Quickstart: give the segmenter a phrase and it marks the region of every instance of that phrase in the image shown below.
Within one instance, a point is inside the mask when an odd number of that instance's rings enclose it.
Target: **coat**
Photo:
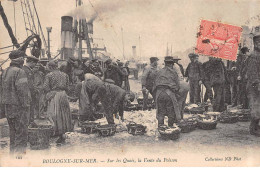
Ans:
[[[26,74],[22,69],[14,65],[10,64],[10,67],[3,71],[2,76],[2,84],[1,82],[2,88],[1,99],[1,103],[5,105],[15,105],[19,107],[28,108],[30,105],[31,100],[31,96],[29,88],[28,81]]]
[[[202,63],[198,62],[190,62],[188,66],[185,73],[185,77],[187,77],[191,80],[203,80],[204,74],[203,70]]]
[[[106,94],[103,98],[102,104],[103,104],[105,110],[109,111],[111,113],[115,113],[117,112],[120,105],[122,106],[124,103],[124,98],[126,94],[126,91],[123,89],[113,84],[105,83],[106,93]]]
[[[116,83],[114,84],[120,87],[122,86],[122,83],[124,79],[124,75],[125,77],[126,75],[119,67],[114,65],[110,65],[104,72],[104,80],[107,79],[111,79]]]
[[[225,83],[227,79],[226,69],[223,62],[219,60],[214,60],[209,62],[210,63],[209,66],[210,71],[209,72],[210,76],[209,79],[210,77],[210,82],[211,86],[223,84],[225,84]]]
[[[157,67],[149,66],[148,67],[144,69],[143,74],[141,80],[142,87],[143,85],[147,90],[152,91],[153,87],[156,74],[158,70]]]
[[[176,119],[179,120],[181,119],[181,115],[180,108],[178,103],[176,94],[178,93],[180,88],[179,79],[177,72],[174,68],[164,67],[164,68],[159,70],[156,75],[156,77],[154,83],[153,91],[157,92],[156,93],[155,98],[157,111],[158,113],[158,104],[157,100],[159,96],[163,91],[167,93],[170,97],[172,101],[174,109],[174,112],[176,116]]]

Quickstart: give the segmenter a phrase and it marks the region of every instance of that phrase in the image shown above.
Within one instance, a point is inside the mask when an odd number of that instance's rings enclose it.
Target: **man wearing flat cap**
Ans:
[[[25,72],[27,76],[29,87],[32,99],[30,106],[30,123],[34,121],[34,114],[36,107],[36,100],[37,102],[36,95],[37,94],[36,89],[34,83],[34,74],[33,70],[39,60],[39,59],[33,56],[27,56],[26,63],[22,68]]]
[[[155,95],[155,100],[157,112],[156,113],[156,117],[158,121],[158,127],[164,125],[164,117],[167,116],[168,118],[168,127],[172,127],[174,123],[179,122],[181,119],[181,115],[179,105],[177,99],[177,95],[180,89],[179,79],[177,71],[173,68],[174,62],[174,58],[171,56],[166,56],[164,61],[165,63],[165,67],[159,70],[156,74],[153,87],[153,91]]]
[[[190,52],[189,57],[191,61],[188,66],[185,73],[185,77],[188,77],[188,79],[190,86],[190,103],[199,103],[201,102],[200,93],[200,86],[202,83],[203,78],[204,74],[203,70],[202,63],[199,62],[198,59],[199,56],[197,54],[191,53]]]
[[[160,60],[156,57],[151,57],[150,60],[150,66],[144,69],[143,74],[141,80],[143,96],[143,110],[148,110],[147,105],[148,98],[149,92],[153,97],[155,101],[154,94],[152,92],[155,76],[158,70],[157,65],[158,67],[158,60]]]
[[[15,50],[10,53],[9,57],[11,60],[10,66],[5,70],[3,71],[2,76],[2,80],[1,85],[3,90],[1,94],[1,102],[5,107],[5,114],[7,118],[9,126],[10,138],[10,153],[24,154],[26,149],[27,143],[28,132],[29,118],[29,110],[31,99],[31,97],[27,77],[25,71],[21,69],[23,65],[25,53],[22,51]]]
[[[260,35],[255,35],[253,38],[254,46],[254,50],[247,60],[246,63],[245,73],[246,73],[245,77],[247,77],[247,83],[246,88],[249,100],[249,105],[251,112],[250,135],[251,134],[260,137],[260,128],[259,124],[260,116]]]

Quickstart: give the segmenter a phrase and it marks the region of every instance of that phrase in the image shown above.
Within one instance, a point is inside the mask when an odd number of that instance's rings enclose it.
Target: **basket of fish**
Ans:
[[[211,130],[216,129],[217,124],[217,120],[212,116],[204,115],[200,115],[200,117],[199,115],[197,119],[198,123],[198,127],[201,129],[206,130]]]
[[[28,140],[30,144],[30,148],[33,150],[40,150],[49,148],[49,141],[51,134],[52,136],[53,130],[53,129],[51,125],[38,125],[34,124],[36,125],[30,125],[28,128]]]
[[[112,124],[108,124],[104,125],[100,125],[96,128],[97,130],[98,135],[101,136],[105,137],[109,136],[113,136],[116,132],[116,125]]]
[[[220,115],[219,120],[221,123],[234,123],[238,122],[238,115],[236,113],[228,112],[224,112]]]
[[[195,117],[189,117],[191,118],[187,118],[182,120],[178,123],[178,127],[180,128],[182,133],[188,133],[196,129],[197,125],[197,118]]]
[[[181,129],[178,127],[177,126],[169,127],[165,125],[163,125],[158,128],[158,129],[160,136],[161,139],[166,140],[175,140],[179,138],[180,137]]]
[[[88,122],[82,122],[81,125],[81,133],[88,134],[93,134],[97,132],[97,128],[100,124],[95,122],[91,122],[87,121]]]
[[[138,124],[134,122],[131,122],[125,126],[127,126],[128,133],[134,135],[144,135],[146,133],[146,129],[147,127],[140,124]]]
[[[191,114],[203,114],[205,111],[205,107],[204,106],[200,106],[196,104],[191,104],[189,105],[184,108],[184,112]]]

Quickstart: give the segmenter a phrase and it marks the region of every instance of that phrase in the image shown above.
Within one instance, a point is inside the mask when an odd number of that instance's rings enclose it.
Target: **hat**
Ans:
[[[74,57],[72,56],[68,58],[68,62],[73,63],[74,63],[78,60]]]
[[[38,62],[39,60],[39,59],[33,56],[27,56],[27,58],[26,56],[27,60],[34,61],[34,62]]]
[[[12,60],[22,57],[25,57],[26,55],[24,51],[19,50],[15,50],[13,51],[9,54],[9,58]]]
[[[150,57],[150,63],[152,63],[159,60],[157,57]]]
[[[105,79],[104,81],[111,84],[115,84],[115,82],[111,79]]]
[[[166,56],[164,60],[166,62],[171,62],[175,61],[173,57],[171,56]]]
[[[123,62],[119,61],[118,64],[118,66],[123,66],[125,64]]]
[[[177,56],[173,56],[173,60],[182,60]]]
[[[199,57],[199,55],[192,53],[191,52],[188,56],[190,57],[188,58],[192,58]]]

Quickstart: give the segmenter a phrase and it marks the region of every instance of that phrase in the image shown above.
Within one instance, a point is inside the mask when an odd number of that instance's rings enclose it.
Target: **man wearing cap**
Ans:
[[[107,67],[104,72],[104,80],[107,79],[111,79],[116,83],[114,84],[120,87],[122,87],[123,78],[126,76],[126,73],[122,71],[119,67],[113,64],[111,59],[109,59],[105,61],[105,63],[107,66]]]
[[[253,38],[254,46],[254,50],[247,60],[246,63],[246,75],[245,75],[247,79],[247,92],[249,100],[249,106],[251,110],[251,117],[250,130],[250,134],[260,137],[260,128],[259,124],[260,116],[260,35],[255,35]]]
[[[156,108],[157,110],[156,117],[158,121],[158,127],[165,124],[164,123],[164,117],[168,115],[168,126],[173,126],[173,123],[176,122],[180,121],[181,117],[180,109],[179,106],[176,95],[179,91],[180,88],[179,79],[177,72],[173,67],[174,63],[174,60],[172,56],[166,56],[164,61],[165,63],[165,67],[159,70],[156,75],[153,87],[153,92],[155,92],[155,98]]]
[[[34,74],[33,70],[39,60],[39,59],[33,56],[27,56],[26,63],[22,68],[25,72],[27,76],[29,87],[32,99],[30,106],[30,123],[34,121],[34,115],[36,104],[37,99],[36,98],[36,89],[34,83]]]
[[[156,57],[151,57],[150,60],[150,66],[146,67],[143,72],[143,74],[141,80],[143,96],[143,110],[147,110],[147,103],[149,92],[153,97],[155,101],[155,99],[153,92],[152,94],[154,80],[157,72],[158,70],[157,65],[158,67],[158,60],[160,60]]]
[[[190,103],[199,103],[201,102],[200,93],[200,86],[202,83],[204,73],[203,72],[202,63],[199,62],[198,59],[199,56],[197,54],[191,53],[190,52],[189,57],[191,61],[188,66],[185,73],[185,77],[188,77],[187,81],[189,81],[190,87]]]
[[[18,152],[18,154],[24,154],[26,149],[27,143],[28,132],[29,118],[29,110],[31,98],[27,77],[25,72],[22,68],[24,60],[25,53],[21,51],[15,50],[10,53],[9,57],[11,60],[10,66],[5,70],[3,71],[2,78],[2,88],[3,90],[1,96],[1,101],[5,108],[5,113],[9,125],[10,137],[10,153]]]

